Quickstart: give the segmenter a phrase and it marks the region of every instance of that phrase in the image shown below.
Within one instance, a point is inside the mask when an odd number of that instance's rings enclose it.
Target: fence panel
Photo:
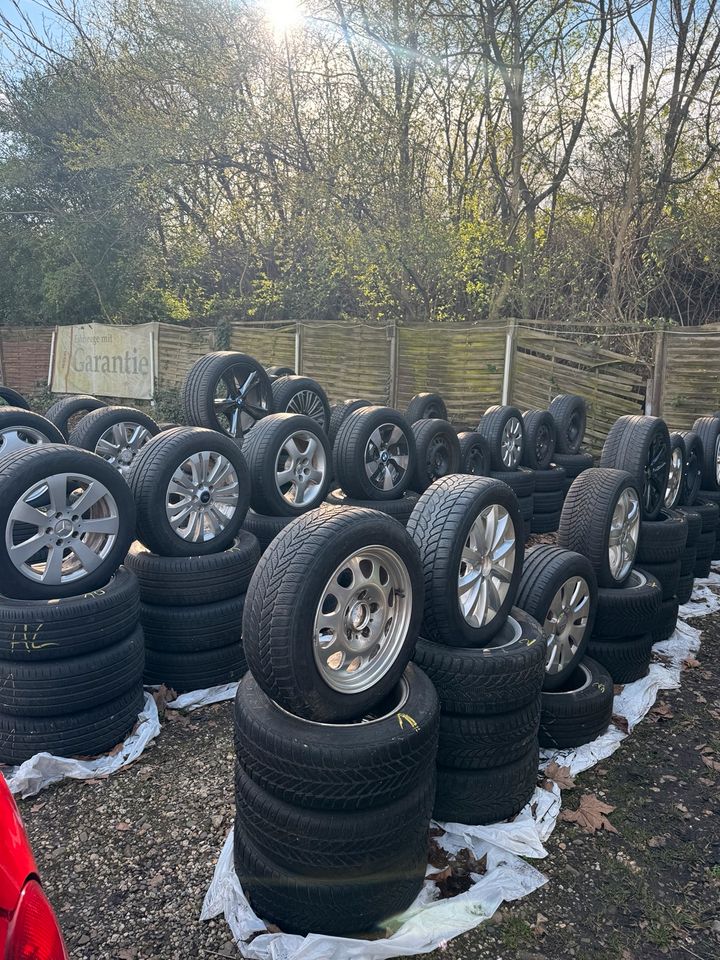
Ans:
[[[159,323],[158,328],[158,346],[156,380],[158,387],[167,389],[177,388],[181,386],[189,369],[196,360],[214,349],[215,333],[213,327],[192,329],[179,327],[171,324]]]
[[[554,396],[563,392],[584,396],[588,406],[588,419],[585,442],[594,454],[599,453],[611,426],[620,415],[644,413],[646,372],[639,373],[636,366],[626,357],[598,347],[594,344],[582,344],[563,339],[552,333],[520,327],[517,332],[513,359],[510,401],[521,409],[546,408]]]
[[[671,430],[689,429],[698,417],[711,414],[720,409],[720,324],[712,324],[683,331],[667,330],[665,336],[665,352],[663,368],[655,374],[661,377],[661,403],[660,414],[667,422]]]
[[[335,323],[300,323],[302,364],[300,373],[320,381],[332,402],[360,396],[375,403],[389,404],[391,388],[392,329],[347,321]]]
[[[506,333],[505,327],[492,327],[428,324],[399,328],[397,406],[404,410],[414,394],[427,391],[440,393],[445,400],[450,418],[459,424],[474,426],[487,407],[501,401]]]
[[[237,322],[231,325],[230,349],[248,354],[256,358],[265,366],[289,366],[294,368],[295,360],[295,323],[286,323],[259,325]]]
[[[5,385],[13,388],[22,393],[31,393],[39,386],[46,386],[47,382],[53,331],[53,327],[7,327],[0,330],[0,381]]]

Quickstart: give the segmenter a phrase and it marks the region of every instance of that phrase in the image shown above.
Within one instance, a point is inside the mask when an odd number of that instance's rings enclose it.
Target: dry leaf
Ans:
[[[452,874],[452,867],[448,864],[444,869],[436,873],[427,875],[426,879],[430,880],[439,884],[440,883],[450,878]]]
[[[720,772],[720,761],[715,760],[708,756],[704,755],[703,754],[702,759],[706,766],[711,769]]]
[[[127,831],[131,829],[131,824],[127,822],[122,821],[115,824],[115,829],[122,832]]]
[[[667,702],[658,702],[653,707],[649,713],[649,718],[654,722],[658,722],[661,720],[670,719],[674,717],[674,713]]]
[[[647,842],[648,846],[652,848],[658,848],[665,847],[667,843],[666,838],[661,836],[657,836],[655,837],[651,837]]]
[[[611,824],[606,815],[614,811],[615,807],[600,801],[595,794],[587,794],[581,797],[579,806],[577,810],[561,810],[560,819],[576,823],[585,831],[591,833],[603,829],[611,833],[618,833],[615,827]]]
[[[701,666],[700,662],[694,658],[689,656],[682,661],[682,665],[688,669],[693,669],[697,668]]]
[[[616,727],[626,734],[629,733],[629,723],[626,717],[614,714],[612,716],[612,720]]]
[[[566,789],[572,789],[575,784],[574,779],[570,772],[570,768],[566,766],[559,766],[555,760],[551,760],[545,768],[545,775],[547,779],[556,783],[561,790]]]
[[[614,697],[615,696],[619,696],[617,695],[621,694],[624,689],[625,684],[615,684],[613,688]]]
[[[548,918],[541,913],[537,913],[535,924],[531,926],[531,930],[536,938],[541,938],[545,936],[546,932],[546,925],[548,922]]]

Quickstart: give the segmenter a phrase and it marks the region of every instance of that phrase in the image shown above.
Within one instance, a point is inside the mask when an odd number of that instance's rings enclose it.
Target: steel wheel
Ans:
[[[268,396],[258,376],[258,371],[247,364],[240,362],[224,371],[214,387],[214,409],[216,417],[222,428],[232,437],[241,438],[251,429],[258,420],[267,415],[271,408],[271,395]]]
[[[519,419],[515,417],[511,417],[505,425],[502,432],[501,445],[501,453],[503,464],[510,469],[516,468],[520,462],[522,452],[523,430],[522,425]]]
[[[583,417],[579,411],[575,410],[571,415],[566,430],[566,437],[568,441],[568,446],[573,447],[582,440]]]
[[[353,553],[338,566],[328,581],[316,609],[313,639],[314,660],[324,681],[334,690],[349,694],[365,691],[378,682],[394,664],[404,645],[411,616],[413,597],[409,573],[403,561],[394,551],[386,547],[372,545]]]
[[[62,473],[53,475],[26,490],[11,510],[6,527],[6,549],[13,566],[27,578],[46,585],[58,585],[79,580],[96,569],[113,548],[117,538],[119,527],[118,507],[113,496],[101,482],[83,474]],[[28,525],[36,531],[28,537]]]
[[[44,434],[35,428],[27,426],[13,426],[0,429],[0,458],[4,458],[15,452],[23,450],[33,446],[53,442]]]
[[[612,518],[609,539],[609,565],[611,574],[615,580],[622,581],[628,574],[633,565],[636,553],[640,521],[640,506],[635,489],[627,488],[622,493],[615,507]]]
[[[466,456],[464,472],[472,475],[483,476],[486,471],[486,461],[482,450],[479,446],[471,447],[469,454]]]
[[[588,584],[583,577],[575,576],[565,581],[552,599],[544,622],[543,631],[548,638],[546,662],[546,672],[552,674],[559,673],[569,665],[576,656],[587,627],[590,604],[590,592]]]
[[[671,508],[675,506],[679,496],[683,478],[684,461],[682,452],[680,448],[674,447],[671,452],[670,467],[668,477],[668,481],[664,498],[664,507]]]
[[[132,462],[139,451],[153,436],[144,425],[130,421],[123,421],[113,425],[103,432],[97,442],[94,452],[120,471],[123,476],[127,476]]]
[[[513,522],[507,510],[499,504],[492,504],[481,512],[474,521],[463,549],[458,576],[458,598],[461,611],[466,621],[473,627],[480,627],[491,621],[498,613],[507,595],[515,565],[516,545],[516,535]]]
[[[166,489],[165,506],[167,518],[174,532],[182,539],[193,542],[205,542],[215,539],[225,528],[236,512],[239,498],[239,481],[234,466],[223,456],[213,451],[200,451],[193,454],[176,468]]]
[[[450,452],[443,436],[439,434],[431,438],[428,448],[426,460],[429,474],[434,480],[446,475],[449,471],[450,459]]]
[[[552,444],[552,436],[549,427],[542,422],[537,431],[535,447],[536,459],[537,463],[544,463]]]
[[[307,431],[299,431],[290,435],[279,450],[275,465],[275,483],[282,497],[290,503],[299,506],[309,506],[319,499],[327,470],[326,456],[323,446],[313,434]]]
[[[656,436],[651,445],[646,466],[644,472],[644,478],[643,499],[645,511],[652,516],[664,502],[666,491],[666,480],[668,467],[666,443],[661,436]]]
[[[288,404],[286,410],[291,413],[306,415],[315,421],[321,428],[325,429],[325,409],[321,398],[315,391],[308,389],[304,389],[295,394]]]
[[[409,465],[409,442],[404,432],[397,424],[385,423],[375,429],[368,440],[364,454],[364,460],[366,475],[374,486],[382,490],[390,490],[399,485],[406,473]]]

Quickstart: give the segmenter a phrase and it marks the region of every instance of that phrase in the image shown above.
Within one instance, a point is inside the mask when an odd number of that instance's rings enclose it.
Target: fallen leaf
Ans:
[[[688,669],[694,669],[700,667],[701,663],[693,657],[686,657],[682,662],[682,666]]]
[[[667,842],[666,838],[661,836],[657,836],[655,837],[651,837],[647,842],[648,846],[652,848],[658,848],[666,846]]]
[[[131,824],[127,822],[122,821],[115,824],[115,829],[119,831],[123,832],[127,831],[131,829]]]
[[[557,784],[560,789],[572,789],[575,784],[574,779],[570,772],[570,767],[558,765],[556,761],[552,759],[545,769],[545,775],[547,779],[552,781]]]
[[[615,807],[600,801],[595,794],[587,794],[581,797],[579,807],[575,810],[563,809],[560,814],[560,819],[578,824],[586,832],[592,833],[602,829],[608,832],[618,834],[616,829],[605,816],[615,811]]]
[[[612,720],[616,727],[626,734],[629,733],[629,723],[627,718],[619,715],[613,714],[612,716]]]
[[[649,717],[652,722],[658,722],[662,720],[674,718],[674,713],[667,702],[657,702],[649,712]]]
[[[695,692],[694,694],[695,696],[696,702],[701,704],[705,704],[708,702],[706,698],[701,694],[699,692]]]
[[[449,879],[452,874],[452,867],[448,864],[444,869],[436,873],[427,875],[426,879],[430,880],[439,884]]]
[[[623,692],[625,685],[623,684],[615,684],[613,688],[614,697],[615,696],[617,696]]]
[[[532,932],[536,938],[541,938],[545,936],[546,932],[546,925],[548,922],[548,918],[541,913],[537,913],[535,922],[531,927]]]
[[[720,761],[715,760],[708,756],[702,754],[702,759],[707,767],[720,773]]]

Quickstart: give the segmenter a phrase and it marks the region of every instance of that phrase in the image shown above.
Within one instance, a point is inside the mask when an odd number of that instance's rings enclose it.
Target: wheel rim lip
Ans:
[[[660,456],[666,453],[666,446],[661,436],[656,436],[650,446],[645,471],[643,487],[643,504],[648,512],[653,512],[664,503],[667,486],[667,479],[663,485],[660,481],[668,465],[666,456]]]
[[[352,721],[331,723],[304,718],[299,718],[276,702],[272,701],[275,707],[295,722],[301,721],[315,726],[331,728],[345,728],[349,729],[364,725],[368,725],[380,722],[400,712],[406,704],[410,695],[410,688],[406,678],[403,674],[391,695],[393,704],[392,708],[378,716],[366,715]],[[394,694],[399,690],[399,696],[396,701]]]
[[[578,687],[573,688],[570,690],[554,690],[556,691],[544,690],[542,693],[543,697],[558,695],[565,695],[570,692],[577,693],[589,687],[592,681],[592,675],[589,669],[583,662],[578,664],[577,669],[583,672],[584,678],[583,683]]]
[[[389,422],[384,422],[375,427],[366,441],[363,457],[365,472],[368,479],[376,489],[387,490],[392,490],[401,484],[408,470],[410,445],[408,438],[403,429],[397,424]],[[396,428],[400,433],[399,439],[390,445],[389,440],[384,442],[382,450],[373,439],[377,434],[382,439],[383,431],[390,427],[390,436]],[[385,487],[381,479],[388,474],[388,466],[391,462],[396,473],[396,480],[391,476],[392,483],[391,487]],[[379,466],[384,462],[385,468],[381,476],[375,481],[374,477],[378,474]],[[396,462],[398,457],[408,458],[405,466]],[[390,453],[387,461],[382,461],[382,451]],[[397,448],[395,452],[391,453],[388,448],[391,446]]]
[[[276,490],[285,501],[293,505],[308,507],[315,503],[321,498],[323,487],[327,474],[327,459],[323,445],[317,437],[308,430],[297,430],[288,435],[284,440],[275,458],[274,479]],[[317,444],[311,460],[314,469],[321,473],[320,481],[310,481],[315,489],[310,497],[304,498],[299,504],[296,498],[298,487],[297,481],[287,481],[282,485],[279,480],[281,458],[289,443],[294,441],[297,446],[297,437],[308,444],[312,439]],[[282,486],[289,486],[289,490],[283,491]],[[289,496],[294,490],[296,495]]]
[[[667,508],[672,508],[677,501],[682,485],[684,462],[684,458],[680,449],[676,447],[671,450],[670,467],[668,478],[668,482],[663,505]]]
[[[515,467],[519,464],[522,451],[522,427],[519,418],[513,416],[509,418],[503,428],[501,439],[501,457],[503,462],[506,466],[511,468]]]
[[[324,405],[320,396],[317,392],[308,388],[304,388],[293,395],[286,406],[286,412],[307,416],[315,421],[320,427],[324,428],[326,421]]]
[[[246,404],[262,411],[266,415],[270,409],[270,396],[263,388],[264,384],[258,378],[262,375],[255,367],[243,362],[239,362],[230,365],[217,377],[212,390],[214,418],[222,432],[236,439],[244,436],[258,421],[243,408]],[[256,380],[243,392],[244,386],[252,375]],[[230,378],[237,387],[230,387]],[[243,402],[237,403],[240,398]],[[222,395],[218,396],[219,390]]]
[[[49,586],[57,586],[78,581],[90,573],[83,564],[78,555],[73,552],[74,561],[63,571],[66,550],[74,551],[72,544],[77,540],[65,534],[62,539],[68,541],[63,546],[59,577],[45,577],[44,572],[53,547],[47,543],[38,542],[36,551],[21,562],[17,556],[13,556],[13,549],[31,541],[33,536],[15,545],[13,536],[14,524],[21,523],[36,527],[39,535],[41,527],[54,526],[65,520],[65,514],[72,518],[74,505],[80,502],[81,496],[70,505],[67,489],[70,482],[84,486],[86,490],[93,486],[98,492],[98,499],[79,515],[81,521],[100,520],[116,520],[118,529],[114,532],[90,532],[86,538],[78,537],[98,558],[98,565],[109,555],[118,539],[119,531],[119,509],[114,496],[101,481],[80,472],[68,472],[49,475],[47,479],[34,483],[17,498],[6,523],[5,540],[7,554],[15,570],[29,580]],[[42,514],[43,507],[36,506],[30,502],[39,499],[49,490],[48,481],[64,479],[66,508],[60,521],[56,515],[57,511],[51,511],[54,515],[47,514],[47,524],[36,524],[26,519],[12,518],[17,509],[21,502]],[[48,551],[45,560],[31,564],[31,559],[44,550]],[[56,541],[56,536],[52,535],[48,539]],[[73,524],[75,530],[81,524]],[[59,545],[55,541],[55,550]]]
[[[101,434],[95,445],[94,453],[113,466],[125,477],[129,474],[130,467],[138,452],[153,437],[149,429],[144,425],[136,421],[128,420],[121,420],[111,425]],[[126,438],[129,427],[137,432],[137,442],[134,450],[130,445],[130,441]],[[113,434],[116,429],[122,430],[125,436],[125,441],[123,445],[118,444]],[[103,443],[110,447],[118,447],[118,453],[103,452],[100,448]],[[126,460],[121,458],[126,450],[129,455]]]
[[[623,580],[632,568],[637,550],[637,545],[641,514],[639,498],[634,488],[626,488],[621,493],[616,504],[611,523],[609,536],[612,536],[613,520],[618,509],[622,509],[623,517],[620,523],[621,539],[619,544],[615,545],[608,544],[608,560],[611,576],[617,581]],[[625,550],[624,546],[631,537],[634,543],[631,554]],[[613,559],[613,550],[618,550],[618,559]],[[634,512],[631,519],[630,512]]]
[[[579,574],[569,578],[559,587],[550,604],[542,629],[548,639],[546,662],[546,672],[551,675],[561,672],[577,659],[578,652],[587,629],[590,604],[590,590],[586,579]],[[575,617],[575,620],[584,619],[583,623],[578,625],[570,619],[559,633],[553,629],[553,623],[550,616],[554,612],[556,622],[563,617],[562,605],[563,595],[569,584],[575,582],[578,589],[577,597],[573,605],[575,614],[582,608],[586,611],[584,617]],[[557,658],[553,655],[559,650]],[[574,590],[570,599],[576,594]]]
[[[459,609],[463,618],[471,627],[479,628],[488,624],[496,617],[508,594],[516,563],[517,537],[514,522],[508,510],[502,504],[492,503],[481,510],[473,520],[464,542],[458,569],[456,590]],[[506,580],[493,574],[496,565],[508,575]],[[499,600],[496,611],[491,610],[493,598]],[[492,518],[492,526],[488,531],[488,524]]]
[[[412,616],[413,594],[409,571],[404,561],[394,550],[379,544],[372,544],[354,551],[343,560],[328,579],[316,605],[313,632],[313,657],[321,678],[329,687],[337,692],[350,695],[364,692],[376,684],[391,670],[403,648]],[[359,566],[365,560],[379,565],[388,573],[388,590],[392,591],[393,603],[383,602],[380,596],[381,592],[371,580],[358,581],[354,574],[350,589],[350,596],[342,604],[343,630],[347,625],[353,607],[362,602],[361,595],[373,597],[365,604],[377,603],[380,627],[379,633],[366,648],[370,658],[354,670],[344,669],[347,654],[355,654],[348,667],[363,653],[352,647],[353,642],[359,645],[364,644],[355,635],[352,640],[347,637],[339,645],[344,652],[340,670],[329,666],[320,638],[321,631],[330,625],[322,609],[330,596],[337,600],[338,578],[355,560]]]
[[[236,513],[239,500],[239,479],[235,468],[225,456],[214,450],[202,450],[189,454],[173,471],[165,491],[165,516],[174,534],[185,542],[204,543],[214,540],[224,531]],[[173,516],[180,504],[174,501],[173,497],[182,495],[170,489],[173,485],[182,486],[198,474],[198,470],[202,471],[201,482],[193,485],[199,495],[191,498],[198,501],[197,506],[187,514],[187,524]],[[206,515],[213,508],[217,529],[213,530]],[[221,472],[222,484],[210,483],[214,475]],[[200,499],[203,493],[207,493],[209,499],[203,503]],[[223,491],[225,502],[218,500],[218,493]],[[228,492],[227,487],[237,486],[237,492]],[[215,457],[211,467],[210,457]]]
[[[716,438],[715,451],[715,464],[716,482],[720,485],[720,432]]]
[[[50,438],[39,429],[31,426],[11,426],[0,429],[0,460],[9,455],[24,448],[52,442]],[[7,449],[8,442],[5,438],[12,435],[15,439],[10,449]],[[20,438],[22,434],[32,438],[29,442]]]

